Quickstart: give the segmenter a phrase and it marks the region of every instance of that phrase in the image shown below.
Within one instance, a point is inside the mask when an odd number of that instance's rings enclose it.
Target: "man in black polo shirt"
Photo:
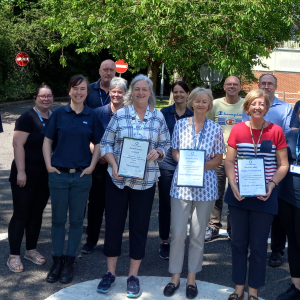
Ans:
[[[105,192],[106,176],[108,164],[104,158],[100,158],[92,174],[92,186],[89,194],[88,211],[87,217],[88,221],[87,231],[87,240],[81,250],[82,253],[88,254],[92,252],[98,241],[100,230],[102,223],[102,219],[105,207]],[[116,66],[114,61],[108,59],[101,63],[99,70],[100,79],[96,82],[90,84],[90,90],[86,100],[86,105],[93,109],[103,106],[110,103],[109,89],[110,83],[116,72]],[[91,143],[91,151],[93,147]]]

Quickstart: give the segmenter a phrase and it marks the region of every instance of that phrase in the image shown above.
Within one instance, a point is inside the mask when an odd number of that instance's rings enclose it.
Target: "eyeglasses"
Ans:
[[[53,97],[53,95],[51,94],[47,95],[38,95],[37,97],[41,100],[52,99]]]
[[[239,86],[239,84],[235,83],[226,83],[225,85],[229,87],[233,85],[235,87]]]

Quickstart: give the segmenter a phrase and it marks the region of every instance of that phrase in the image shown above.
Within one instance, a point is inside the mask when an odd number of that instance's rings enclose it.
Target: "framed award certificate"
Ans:
[[[263,158],[237,158],[238,176],[238,182],[240,195],[244,197],[259,196],[266,195],[266,186],[265,167]]]
[[[147,140],[143,140],[132,138],[128,138],[124,137],[123,144],[120,159],[118,171],[119,176],[132,178],[139,179],[143,180],[144,179],[147,160],[146,158],[148,154],[150,142]]]
[[[192,187],[198,187],[200,188],[204,186],[204,176],[205,154],[205,150],[189,149],[180,149],[179,152],[178,173],[177,182],[177,186]]]

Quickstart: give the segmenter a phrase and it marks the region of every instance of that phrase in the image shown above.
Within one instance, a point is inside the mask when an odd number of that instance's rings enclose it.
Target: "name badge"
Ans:
[[[290,165],[290,171],[291,173],[300,174],[300,165]]]
[[[87,122],[85,121],[83,121],[83,124],[87,124]]]

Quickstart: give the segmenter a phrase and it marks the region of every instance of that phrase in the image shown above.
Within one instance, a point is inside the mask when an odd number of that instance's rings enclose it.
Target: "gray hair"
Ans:
[[[125,93],[126,93],[128,89],[127,88],[127,80],[123,79],[125,78],[119,77],[113,77],[111,81],[110,82],[109,90],[111,90],[118,87],[119,88],[123,89]]]
[[[202,94],[206,94],[208,97],[210,101],[208,111],[212,109],[213,105],[213,100],[212,91],[209,89],[205,89],[200,87],[196,87],[190,94],[187,101],[187,107],[193,111],[192,104],[192,103],[196,98]]]
[[[129,106],[133,104],[133,99],[132,94],[134,86],[137,81],[143,80],[147,82],[150,90],[151,94],[148,100],[149,105],[154,108],[156,103],[156,99],[155,95],[153,91],[153,83],[147,76],[140,74],[139,74],[131,81],[128,92],[126,94],[124,97],[124,106]]]

